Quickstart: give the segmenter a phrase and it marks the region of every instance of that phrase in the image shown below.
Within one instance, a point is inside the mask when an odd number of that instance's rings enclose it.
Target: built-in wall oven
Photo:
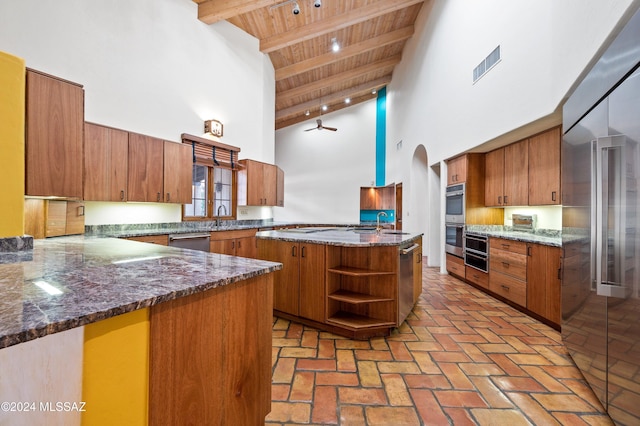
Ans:
[[[466,232],[464,240],[464,264],[484,272],[488,272],[489,260],[489,246],[488,237],[482,235]]]
[[[446,224],[445,227],[446,231],[445,244],[445,251],[449,253],[459,257],[463,257],[464,243],[464,224]]]
[[[465,183],[447,186],[446,190],[445,213],[445,252],[462,258],[464,251],[464,234],[465,212]]]

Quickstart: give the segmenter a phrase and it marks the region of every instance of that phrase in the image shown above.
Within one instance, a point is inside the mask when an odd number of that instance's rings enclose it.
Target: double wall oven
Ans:
[[[466,232],[464,239],[464,264],[472,267],[484,272],[488,272],[489,260],[489,246],[488,237],[482,235]]]
[[[446,232],[445,243],[445,250],[446,252],[462,258],[464,249],[464,235],[465,213],[465,183],[460,184],[451,185],[446,188],[445,214],[445,228]]]

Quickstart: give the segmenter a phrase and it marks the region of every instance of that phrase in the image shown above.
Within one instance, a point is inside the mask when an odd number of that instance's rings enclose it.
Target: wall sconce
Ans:
[[[223,136],[223,125],[220,121],[216,120],[206,120],[204,124],[204,131],[212,136],[221,137]]]

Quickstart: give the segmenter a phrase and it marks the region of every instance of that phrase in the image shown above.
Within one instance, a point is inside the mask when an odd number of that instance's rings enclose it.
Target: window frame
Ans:
[[[238,169],[219,165],[217,166],[207,162],[197,160],[192,164],[199,166],[207,167],[207,179],[206,208],[207,216],[185,216],[186,206],[184,203],[182,206],[182,221],[209,221],[219,219],[214,210],[215,193],[214,172],[214,168],[220,168],[230,170],[232,174],[231,177],[232,182],[231,187],[231,211],[227,215],[218,217],[223,220],[234,220],[237,215],[237,170]]]

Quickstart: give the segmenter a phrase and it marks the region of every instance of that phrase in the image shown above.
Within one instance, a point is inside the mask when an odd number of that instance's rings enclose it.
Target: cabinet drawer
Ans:
[[[446,267],[447,271],[453,274],[462,278],[465,278],[465,267],[463,259],[457,257],[449,254],[446,254]]]
[[[490,250],[503,250],[508,251],[514,253],[526,255],[527,251],[527,246],[525,242],[511,240],[500,238],[490,238]]]
[[[490,288],[489,287],[489,274],[469,266],[465,267],[466,274],[465,278],[469,281],[474,283],[486,289]]]
[[[489,289],[493,292],[522,306],[526,306],[526,284],[525,282],[499,272],[492,272],[490,278],[490,284]]]
[[[490,270],[499,272],[510,275],[521,280],[526,281],[527,273],[527,256],[520,254],[502,250],[490,249]]]

